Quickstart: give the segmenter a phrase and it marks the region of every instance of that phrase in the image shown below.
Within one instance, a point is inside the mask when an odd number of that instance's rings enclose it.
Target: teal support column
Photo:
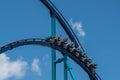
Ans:
[[[68,80],[68,68],[66,63],[67,61],[67,56],[65,54],[64,59],[64,80]]]
[[[52,51],[52,55],[51,53],[52,59],[52,80],[56,80],[56,62],[55,64],[56,58],[56,52],[53,48]],[[51,36],[54,37],[55,37],[56,33],[56,18],[54,14],[51,14]]]
[[[68,72],[69,71],[72,78],[72,80],[77,80],[73,72],[72,68],[68,62],[67,60],[66,63],[68,68]]]

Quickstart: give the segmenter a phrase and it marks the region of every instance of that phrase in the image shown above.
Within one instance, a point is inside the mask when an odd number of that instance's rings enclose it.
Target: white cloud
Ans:
[[[6,57],[6,54],[0,54],[0,80],[8,80],[10,78],[18,78],[16,79],[24,77],[27,69],[28,63],[20,59],[19,59],[15,61],[10,61],[10,59],[7,55]]]
[[[69,22],[72,27],[78,35],[84,37],[85,35],[85,31],[84,33],[83,27],[81,22],[73,22],[72,18]]]
[[[32,68],[32,71],[36,72],[40,77],[42,75],[41,70],[39,66],[39,59],[37,58],[35,58],[32,63],[31,70]]]
[[[45,54],[42,58],[43,65],[46,67],[47,67],[51,68],[51,58],[50,54]]]

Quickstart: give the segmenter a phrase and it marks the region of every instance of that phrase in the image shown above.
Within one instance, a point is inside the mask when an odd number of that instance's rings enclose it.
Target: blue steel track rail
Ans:
[[[86,52],[85,51],[82,46],[76,35],[67,21],[62,14],[50,0],[40,0],[50,11],[51,14],[54,14],[59,23],[61,24],[63,29],[64,29],[71,41],[75,43],[75,47],[79,47],[80,46],[81,47],[80,51],[81,51],[80,55],[82,52]],[[101,80],[101,79],[97,73],[95,73],[95,75],[89,72],[88,72],[85,70],[88,74],[90,78],[90,80]],[[91,75],[92,75],[92,76],[91,77]]]
[[[25,39],[16,41],[5,45],[1,47],[0,48],[0,54],[9,50],[11,50],[18,47],[28,45],[32,45],[43,46],[55,49],[61,52],[61,54],[66,55],[72,59],[73,60],[87,72],[90,77],[91,80],[98,80],[95,73],[90,70],[89,67],[86,66],[85,63],[80,60],[80,58],[71,52],[64,48],[59,45],[57,45],[54,43],[52,43],[46,39],[34,38],[30,38],[32,39]],[[82,52],[77,52],[80,53]]]
[[[82,51],[84,52],[84,50],[80,42],[74,32],[69,24],[62,14],[50,0],[40,0],[50,11],[50,13],[55,15],[57,19],[62,26],[62,27],[65,31],[71,40],[72,41],[74,42],[76,47],[81,46]]]

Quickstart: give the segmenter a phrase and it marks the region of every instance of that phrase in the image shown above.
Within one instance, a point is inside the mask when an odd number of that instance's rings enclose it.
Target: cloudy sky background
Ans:
[[[93,57],[93,63],[97,63],[98,67],[97,71],[100,76],[101,76],[103,80],[118,80],[120,79],[119,75],[120,69],[119,70],[120,64],[119,65],[120,57],[119,59],[120,54],[120,50],[119,52],[120,46],[120,36],[119,38],[120,30],[120,9],[120,1],[118,0],[103,0],[99,1],[93,0],[92,1],[86,0],[83,1],[79,0],[69,0],[69,2],[66,0],[52,0],[54,3],[63,14],[68,21],[72,27],[72,28],[78,37],[87,53],[88,56]],[[2,46],[6,44],[14,41],[23,39],[28,38],[45,38],[51,35],[50,22],[50,17],[48,9],[38,0],[0,0],[0,46]],[[0,80],[51,80],[51,49],[45,47],[39,46],[23,46],[4,53],[0,55]],[[70,59],[69,58],[70,63],[77,78],[77,80],[89,80],[88,77],[84,71],[76,64]],[[62,63],[57,65],[57,80],[63,80],[63,65]],[[57,30],[57,34],[61,34],[63,38],[68,36],[66,34],[58,22],[56,22]],[[61,58],[62,56],[58,51],[57,54],[57,58]],[[69,74],[69,80],[72,80],[70,76]]]

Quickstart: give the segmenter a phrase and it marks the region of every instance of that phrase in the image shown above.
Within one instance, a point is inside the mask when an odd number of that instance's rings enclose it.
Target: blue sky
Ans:
[[[73,28],[82,44],[84,48],[88,54],[86,55],[93,57],[93,63],[97,63],[98,65],[97,71],[100,76],[101,76],[103,80],[119,80],[120,64],[119,65],[120,57],[119,59],[120,53],[120,36],[119,38],[120,30],[120,1],[118,0],[99,0],[101,1],[93,0],[69,0],[69,2],[66,0],[52,0],[57,7],[62,13],[69,22],[72,21],[72,25],[73,27],[76,23],[76,26],[78,26]],[[23,39],[28,38],[43,38],[47,37],[51,35],[50,31],[50,25],[51,25],[50,21],[50,17],[48,9],[38,0],[0,0],[0,46],[2,46],[6,44],[14,41]],[[0,63],[3,64],[2,60],[6,61],[6,65],[13,66],[15,65],[22,64],[18,67],[15,67],[19,70],[15,70],[17,72],[13,72],[14,68],[10,67],[9,68],[13,70],[9,72],[6,71],[8,68],[2,69],[4,66],[1,68],[6,74],[4,78],[2,79],[8,80],[51,80],[51,68],[50,64],[51,60],[51,53],[50,55],[51,49],[44,47],[40,46],[23,46],[10,51],[4,52],[6,53],[1,56],[2,57]],[[71,60],[70,59],[70,63],[78,80],[89,80],[87,76],[83,70],[76,64]],[[62,63],[57,65],[57,76],[58,76],[57,80],[63,80],[63,67]],[[62,34],[63,38],[67,36],[64,31],[61,27],[59,23],[57,21],[57,34]],[[81,32],[79,35],[79,31],[81,31],[86,34],[81,36]],[[58,51],[57,53],[57,57],[62,57],[59,53]],[[9,77],[8,74],[12,74]],[[71,79],[69,75],[69,80],[71,80]],[[76,27],[80,27],[80,29],[78,28]]]

